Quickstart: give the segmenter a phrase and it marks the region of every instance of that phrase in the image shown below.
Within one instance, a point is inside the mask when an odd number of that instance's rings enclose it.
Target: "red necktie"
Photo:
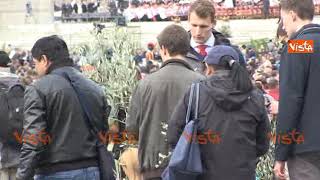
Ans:
[[[197,47],[199,50],[199,54],[203,57],[207,56],[206,48],[209,46],[206,45],[198,45]]]

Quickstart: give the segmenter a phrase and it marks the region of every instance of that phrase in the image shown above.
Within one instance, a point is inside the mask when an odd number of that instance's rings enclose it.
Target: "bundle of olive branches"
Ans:
[[[88,40],[88,42],[77,46],[73,49],[73,53],[80,56],[80,61],[93,66],[95,70],[87,72],[84,72],[85,74],[104,88],[108,102],[112,107],[111,116],[110,114],[109,120],[115,119],[118,109],[121,108],[127,110],[132,91],[137,82],[135,65],[133,61],[134,52],[139,46],[139,42],[135,31],[127,27],[112,27],[106,28],[100,33],[96,31],[92,31],[92,38]]]
[[[274,140],[273,142],[271,137],[275,136],[276,126],[276,121],[274,117],[271,121],[271,133],[269,139],[270,137],[270,144],[268,152],[264,155],[265,156],[260,157],[260,161],[257,166],[256,173],[256,174],[259,179],[260,180],[270,180],[274,179],[273,171],[273,167],[275,162],[274,156],[275,157],[275,144]]]

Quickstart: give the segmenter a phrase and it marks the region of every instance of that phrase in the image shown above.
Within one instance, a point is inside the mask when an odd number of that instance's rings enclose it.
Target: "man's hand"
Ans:
[[[274,170],[273,170],[275,175],[277,179],[282,180],[286,180],[287,178],[286,179],[285,167],[285,163],[287,162],[283,161],[276,161],[274,166]]]

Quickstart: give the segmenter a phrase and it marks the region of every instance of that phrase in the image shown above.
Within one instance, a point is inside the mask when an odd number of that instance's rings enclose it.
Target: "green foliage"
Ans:
[[[265,156],[260,157],[260,161],[257,166],[256,172],[257,178],[258,176],[260,180],[272,180],[273,178],[273,167],[275,160],[274,158],[275,154],[275,141],[272,141],[272,138],[270,138],[270,144],[268,152],[264,155]],[[276,119],[274,118],[271,122],[271,137],[275,137],[276,133]]]
[[[257,39],[251,40],[248,44],[258,52],[264,52],[267,47],[268,39],[269,38],[264,38],[262,39]]]
[[[93,32],[92,40],[88,40],[86,44],[81,44],[73,49],[74,53],[81,56],[81,60],[95,67],[94,71],[85,72],[86,75],[96,82],[104,87],[109,104],[112,106],[111,117],[116,117],[117,109],[120,107],[126,109],[128,108],[131,94],[133,89],[137,83],[135,66],[133,60],[134,52],[139,46],[139,44],[131,29],[124,27],[115,27],[111,28],[105,29],[100,33]]]
[[[230,38],[231,36],[231,30],[229,25],[225,24],[226,25],[223,25],[217,30],[225,36],[225,37]]]

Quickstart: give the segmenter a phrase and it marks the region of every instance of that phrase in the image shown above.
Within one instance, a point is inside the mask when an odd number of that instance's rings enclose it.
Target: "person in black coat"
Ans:
[[[275,175],[280,179],[285,179],[285,165],[287,161],[290,180],[311,180],[320,179],[320,136],[319,131],[320,123],[319,119],[320,99],[320,86],[319,82],[320,72],[320,25],[312,23],[314,15],[314,5],[312,0],[289,0],[285,0],[280,2],[281,10],[281,18],[283,23],[283,27],[287,33],[289,40],[288,44],[284,46],[281,56],[280,67],[280,91],[279,110],[276,129],[277,135],[281,137],[277,142],[275,152],[275,158],[276,162],[274,168]],[[296,49],[297,42],[292,42],[296,40],[302,40],[301,48]],[[303,40],[309,40],[313,42],[312,45]],[[296,52],[294,53],[289,53],[288,50]]]
[[[99,4],[94,0],[93,0],[88,4],[87,8],[89,13],[93,13],[97,11]]]
[[[264,104],[264,99],[262,93],[253,87],[248,73],[245,68],[239,64],[239,57],[237,52],[232,47],[223,45],[217,45],[212,48],[205,59],[207,79],[200,81],[199,103],[198,114],[198,133],[195,140],[200,144],[201,157],[204,169],[204,173],[196,179],[201,180],[251,180],[255,179],[256,162],[257,158],[265,154],[269,147],[269,142],[268,135],[270,131],[270,124]],[[174,149],[183,130],[186,124],[185,119],[187,111],[190,88],[175,108],[168,124],[168,141],[170,146]],[[192,105],[191,118],[194,113],[194,104]]]
[[[81,4],[82,12],[83,13],[87,13],[88,12],[87,7],[87,1],[86,0],[82,0]]]
[[[81,97],[86,100],[85,105],[90,107],[91,116],[90,120],[96,127],[100,133],[104,133],[108,131],[108,125],[107,120],[110,109],[106,100],[103,89],[97,84],[80,73],[77,69],[73,68],[73,61],[70,57],[67,45],[64,40],[54,35],[39,39],[34,45],[31,51],[39,79],[26,88],[24,97],[25,101],[24,106],[23,137],[36,137],[28,141],[23,141],[22,145],[19,165],[16,176],[17,180],[26,180],[33,179],[35,174],[35,179],[74,179],[75,176],[80,177],[86,177],[91,180],[99,180],[98,156],[96,148],[98,139],[90,132],[88,125],[83,114],[83,110],[76,90],[81,91]],[[66,75],[63,78],[61,74]]]

